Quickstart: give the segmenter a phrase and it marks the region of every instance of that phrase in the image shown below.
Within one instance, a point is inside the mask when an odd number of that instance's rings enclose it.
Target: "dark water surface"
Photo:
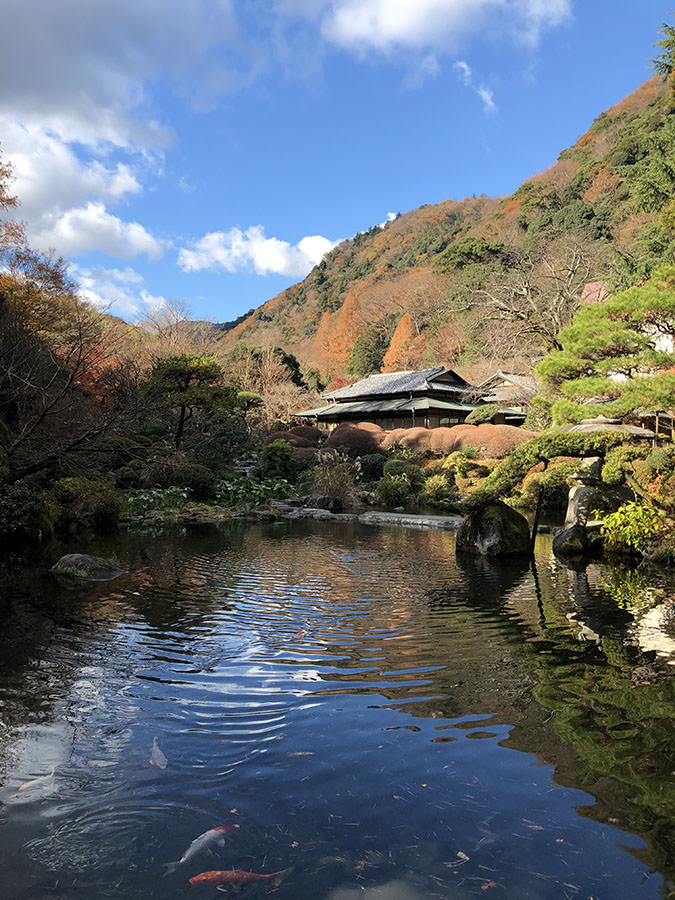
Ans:
[[[5,900],[218,897],[214,886],[190,885],[187,879],[203,871],[233,868],[264,874],[289,869],[273,897],[303,900],[458,898],[659,898],[668,896],[675,865],[675,678],[674,586],[650,583],[635,572],[603,569],[567,570],[540,544],[535,572],[525,564],[455,563],[453,535],[301,522],[185,534],[122,534],[83,549],[122,563],[130,574],[78,594],[59,588],[47,574],[28,574],[18,560],[6,559],[0,575],[0,896]],[[217,824],[241,826],[225,842],[164,877],[165,863],[179,859],[192,840]],[[164,770],[148,764],[154,736],[169,762]],[[265,897],[263,882],[244,887],[240,897]]]

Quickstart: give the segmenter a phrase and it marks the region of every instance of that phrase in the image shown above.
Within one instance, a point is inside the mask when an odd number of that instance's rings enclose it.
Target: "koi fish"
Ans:
[[[23,791],[29,789],[47,781],[54,777],[55,770],[55,766],[53,766],[49,774],[36,778],[24,783],[19,786],[18,791]]]
[[[266,875],[240,870],[233,870],[211,871],[204,872],[189,879],[190,884],[206,884],[214,886],[221,892],[232,890],[236,893],[244,885],[254,882],[264,881],[269,883],[271,887],[278,887],[284,877],[289,871],[288,869]]]
[[[218,826],[213,828],[202,834],[193,840],[179,861],[166,864],[166,870],[165,875],[169,875],[186,862],[199,853],[205,850],[210,850],[212,846],[223,847],[225,843],[225,834],[239,830],[240,825],[234,824],[223,826]]]
[[[149,763],[161,769],[166,769],[168,762],[167,758],[158,745],[157,738],[154,737]]]

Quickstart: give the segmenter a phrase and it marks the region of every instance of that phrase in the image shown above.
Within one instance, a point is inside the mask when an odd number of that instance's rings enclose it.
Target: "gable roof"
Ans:
[[[393,372],[375,374],[355,383],[322,395],[325,399],[342,401],[360,397],[389,395],[430,390],[448,391],[455,390],[463,390],[469,387],[467,382],[452,370],[445,367],[440,366],[430,369]],[[436,378],[450,376],[453,382],[435,382]]]
[[[477,388],[483,390],[500,385],[503,382],[507,382],[521,389],[525,392],[535,394],[538,390],[538,382],[536,377],[520,374],[506,372],[499,370],[479,384]]]

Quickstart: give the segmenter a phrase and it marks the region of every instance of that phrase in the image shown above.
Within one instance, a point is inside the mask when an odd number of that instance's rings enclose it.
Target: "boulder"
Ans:
[[[554,535],[552,545],[554,553],[561,556],[577,556],[587,554],[589,543],[584,525],[580,524],[570,524],[558,529]]]
[[[340,513],[343,509],[343,503],[341,499],[335,497],[321,496],[309,496],[304,499],[303,506],[307,508],[325,510],[331,513]]]
[[[599,538],[601,521],[585,524],[575,523],[555,530],[552,545],[553,553],[562,558],[568,558],[599,555],[602,551],[602,542]]]
[[[458,552],[462,552],[487,556],[504,557],[520,556],[528,554],[530,550],[530,534],[528,522],[520,513],[503,503],[498,501],[467,516],[458,532],[456,547]]]
[[[50,571],[56,576],[87,581],[107,581],[112,580],[126,573],[127,570],[123,570],[105,559],[84,554],[73,553],[65,555],[59,559]]]
[[[593,518],[592,514],[593,510],[598,509],[613,511],[626,502],[633,499],[633,493],[629,488],[600,485],[581,484],[571,486],[568,497],[568,504],[565,522],[565,526],[580,525],[585,525]]]

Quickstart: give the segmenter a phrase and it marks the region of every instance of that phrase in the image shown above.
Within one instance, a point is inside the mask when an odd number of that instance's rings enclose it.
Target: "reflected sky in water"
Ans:
[[[213,886],[191,886],[187,879],[205,870],[286,871],[274,896],[310,900],[500,897],[661,898],[672,877],[675,813],[673,782],[673,584],[649,581],[637,573],[594,566],[574,572],[555,561],[544,538],[535,565],[456,559],[452,534],[302,522],[171,534],[122,533],[84,550],[113,559],[130,572],[114,582],[75,592],[60,588],[43,571],[8,559],[1,571],[4,622],[0,639],[0,831],[3,898],[219,897]],[[179,859],[194,838],[216,825],[239,824],[225,842],[164,876],[166,864]],[[154,737],[168,761],[165,770],[149,764]],[[245,887],[241,896],[265,896],[263,883]]]

